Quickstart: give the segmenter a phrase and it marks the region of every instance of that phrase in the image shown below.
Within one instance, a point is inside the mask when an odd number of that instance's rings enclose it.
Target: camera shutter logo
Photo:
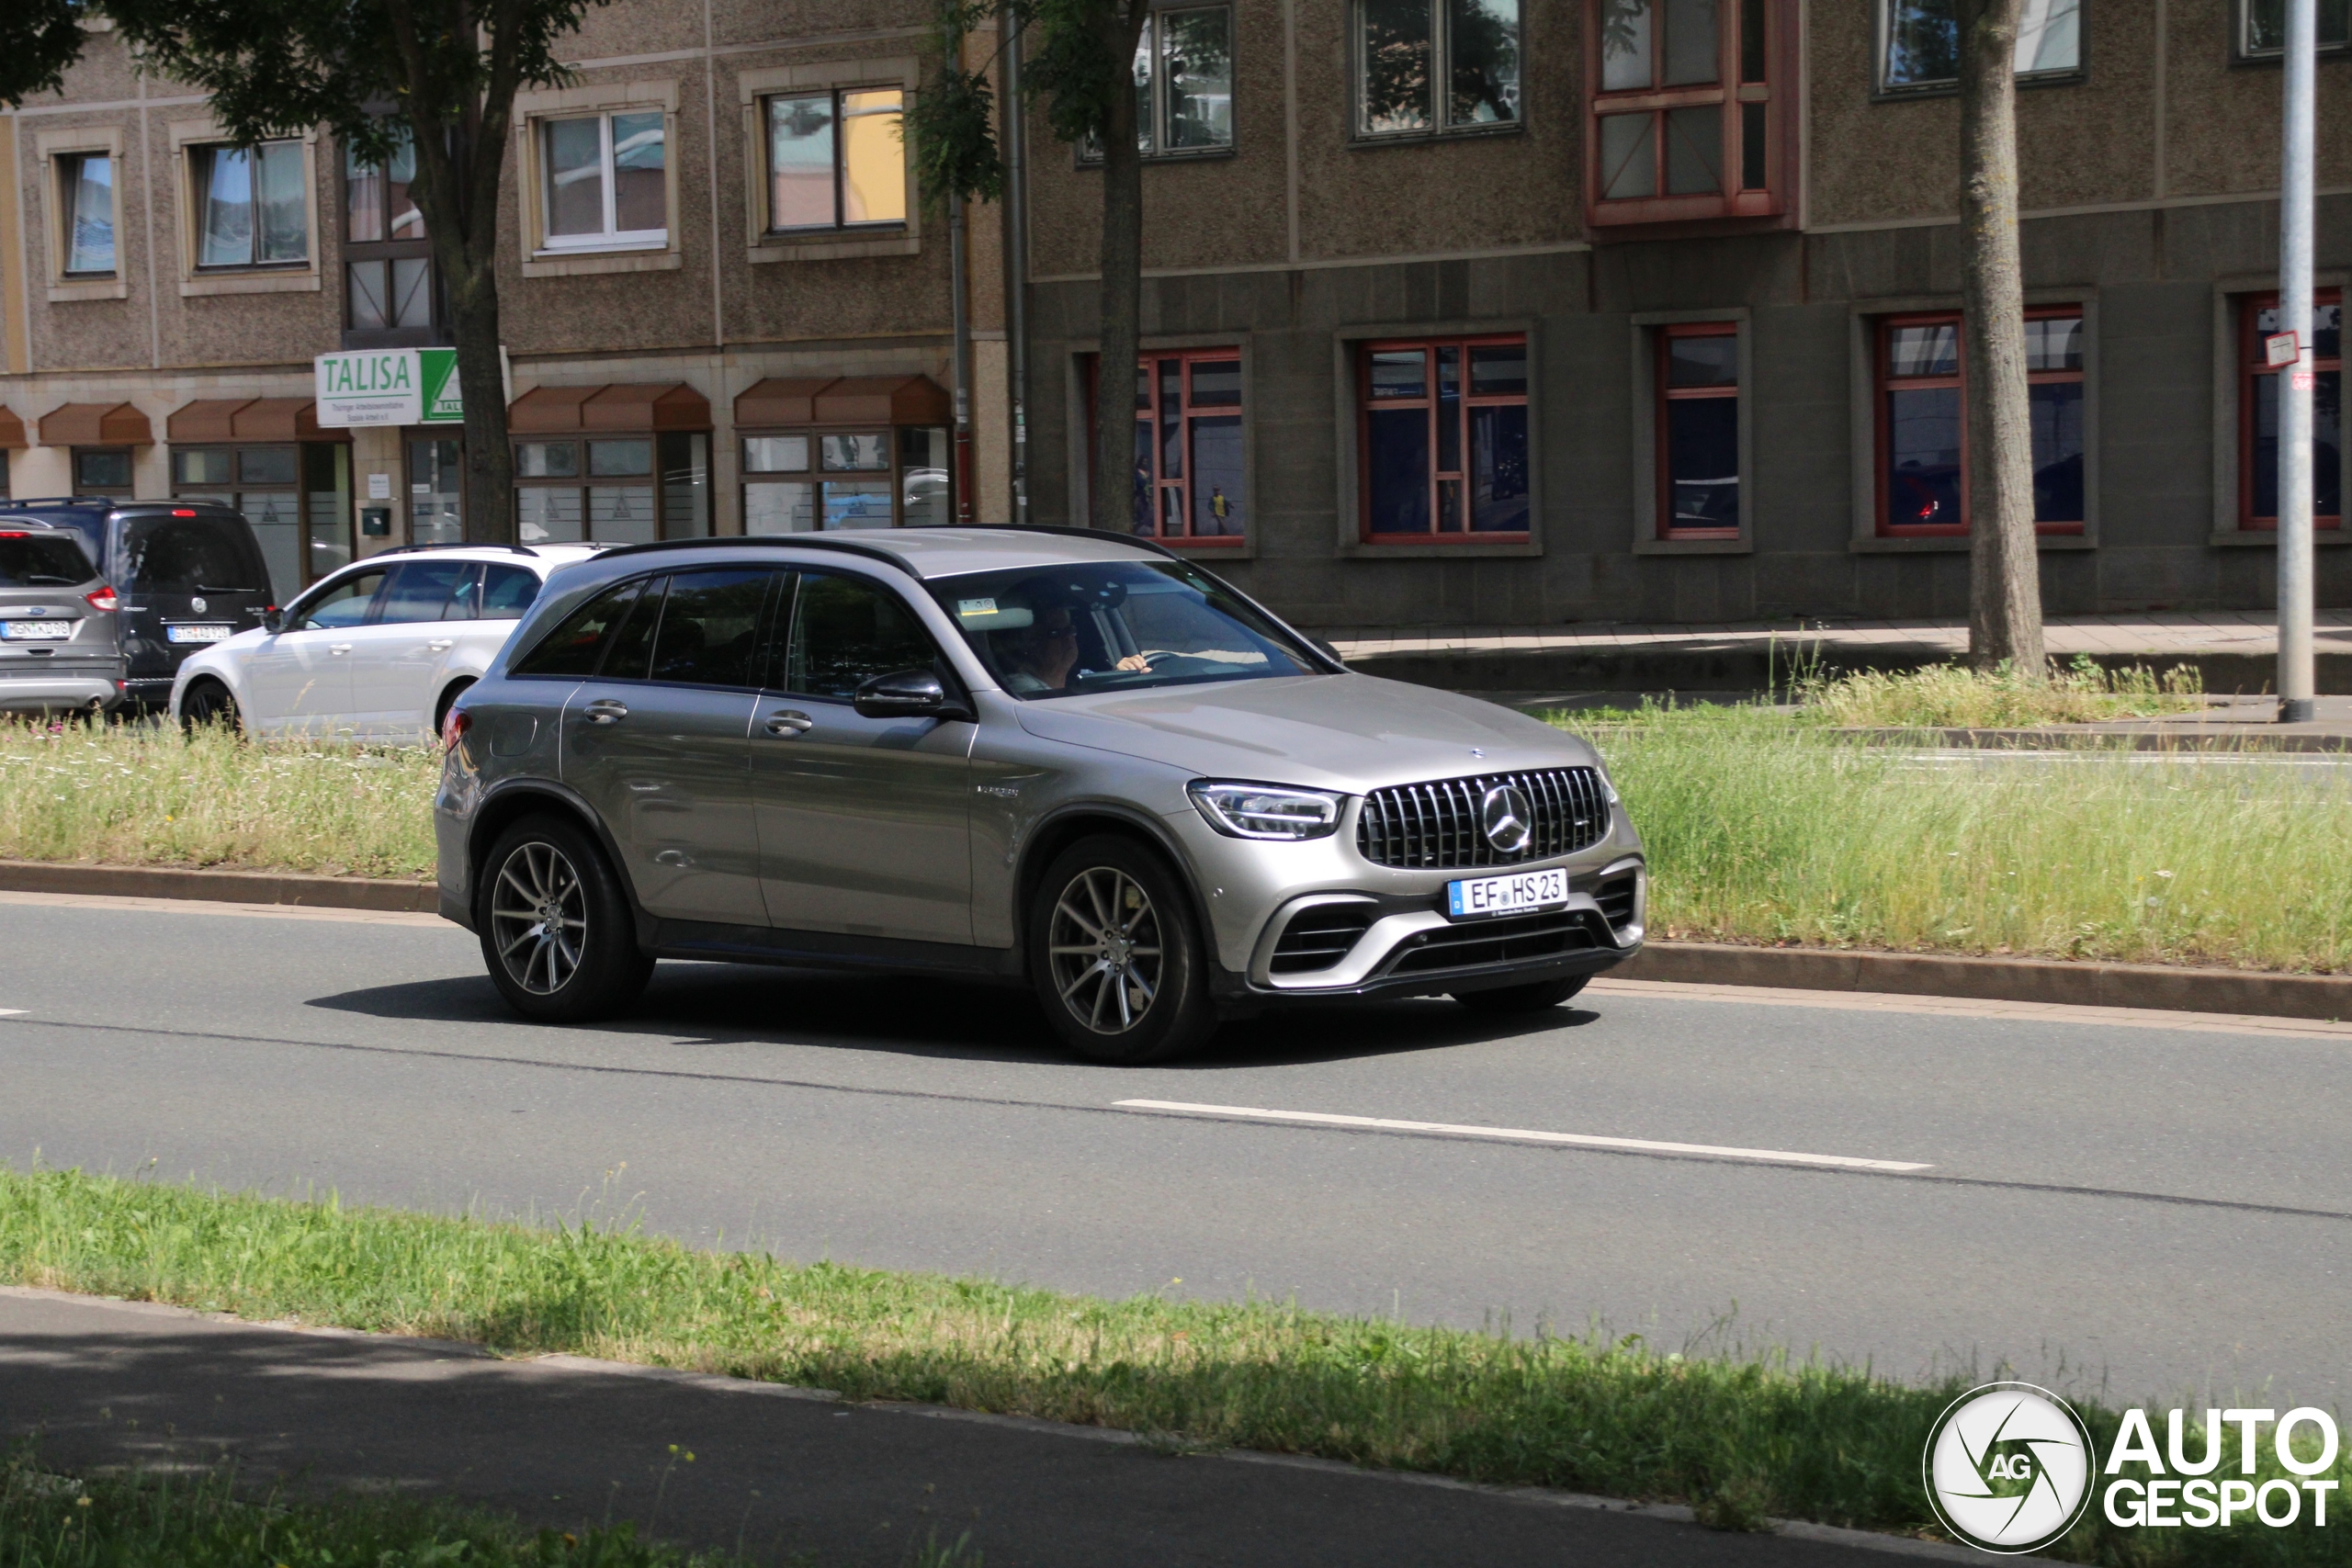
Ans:
[[[1940,1415],[1928,1439],[1922,1465],[1927,1492],[1939,1519],[1959,1540],[1987,1552],[2012,1554],[2032,1551],[2061,1538],[2078,1521],[2089,1504],[2097,1459],[2087,1427],[2067,1403],[2045,1390],[2020,1382],[1986,1384],[1961,1396]]]
[[[1487,790],[1481,804],[1481,825],[1486,837],[1496,850],[1504,853],[1516,853],[1526,848],[1532,837],[1532,811],[1526,795],[1515,784],[1500,784]]]

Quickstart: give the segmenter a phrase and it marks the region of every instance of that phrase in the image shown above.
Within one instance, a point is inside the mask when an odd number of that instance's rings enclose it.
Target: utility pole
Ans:
[[[1012,415],[1013,523],[1023,526],[1031,523],[1026,469],[1026,407],[1028,389],[1028,342],[1026,333],[1027,216],[1025,158],[1026,107],[1022,92],[1023,20],[1019,9],[1008,7],[1003,14],[1009,31],[1004,50],[1004,141],[1006,159],[1006,280]]]
[[[953,341],[954,420],[951,463],[955,501],[953,521],[960,526],[976,522],[970,421],[970,338],[967,302],[966,205],[960,193],[949,194],[951,325]]]
[[[2278,378],[2278,722],[2308,723],[2314,716],[2312,479],[2312,425],[2313,402],[2312,264],[2316,0],[2286,0],[2280,249],[2279,337],[2291,337],[2291,362],[2282,351],[2267,356],[2280,367]]]

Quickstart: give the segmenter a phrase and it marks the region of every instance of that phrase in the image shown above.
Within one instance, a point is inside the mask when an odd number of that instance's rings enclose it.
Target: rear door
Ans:
[[[664,919],[746,926],[764,924],[758,833],[752,808],[749,729],[754,709],[767,612],[781,573],[766,567],[712,567],[648,579],[625,621],[608,639],[600,671],[573,692],[562,716],[561,777],[598,811],[621,855],[624,870],[646,910]]]
[[[181,662],[194,649],[220,641],[256,624],[260,608],[270,602],[268,574],[249,528],[235,515],[198,509],[175,509],[169,513],[135,513],[122,519],[118,562],[123,638],[132,694],[153,699],[166,694]]]
[[[458,642],[459,617],[466,613],[481,570],[479,562],[431,556],[406,559],[392,567],[366,625],[355,629],[349,659],[354,728],[363,738],[407,740],[419,739],[430,729],[440,673]]]
[[[246,716],[261,733],[332,735],[351,728],[355,718],[349,658],[387,573],[375,567],[338,576],[290,612],[287,630],[265,636],[243,660]]]

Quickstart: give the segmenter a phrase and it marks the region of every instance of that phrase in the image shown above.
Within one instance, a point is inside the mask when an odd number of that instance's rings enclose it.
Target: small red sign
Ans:
[[[2291,375],[2291,389],[2298,391],[2311,391],[2316,389],[2316,375],[2313,371],[2299,369]]]

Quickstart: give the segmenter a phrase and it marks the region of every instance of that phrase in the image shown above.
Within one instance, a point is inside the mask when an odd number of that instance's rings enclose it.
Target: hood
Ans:
[[[1156,761],[1202,776],[1334,789],[1354,794],[1395,784],[1476,773],[1597,763],[1588,744],[1548,724],[1487,702],[1450,692],[1358,674],[1236,681],[1023,703],[1019,716],[1023,728],[1042,738]]]

